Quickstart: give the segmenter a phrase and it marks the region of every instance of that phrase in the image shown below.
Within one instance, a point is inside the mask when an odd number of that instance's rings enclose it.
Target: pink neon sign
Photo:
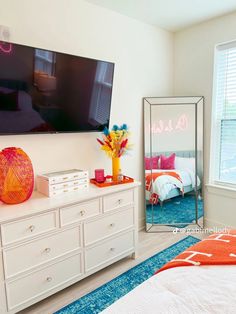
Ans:
[[[7,54],[11,53],[12,49],[12,44],[10,43],[4,43],[0,42],[0,51],[2,51],[2,52]]]
[[[166,120],[160,120],[156,123],[153,123],[151,128],[150,126],[150,128],[152,133],[161,133],[168,132],[168,133],[176,131],[185,131],[188,129],[189,121],[188,117],[186,114],[182,114],[176,121],[172,119]]]

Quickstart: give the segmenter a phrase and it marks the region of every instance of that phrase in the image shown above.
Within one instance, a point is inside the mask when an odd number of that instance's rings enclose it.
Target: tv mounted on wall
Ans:
[[[36,48],[10,43],[6,43],[0,42],[0,135],[14,134],[37,133],[78,132],[101,131],[109,124],[111,102],[113,81],[114,63],[97,60]]]

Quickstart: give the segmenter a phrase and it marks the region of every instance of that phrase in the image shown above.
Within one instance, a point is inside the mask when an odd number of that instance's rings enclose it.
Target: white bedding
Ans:
[[[106,314],[152,314],[156,313],[165,314],[219,314],[226,313],[231,314],[236,313],[236,266],[191,266],[189,267],[178,267],[166,270],[152,277],[120,299],[101,313]]]
[[[45,122],[41,117],[38,112],[33,109],[31,96],[27,93],[23,91],[18,91],[18,104],[19,110],[15,111],[0,111],[0,133],[8,133],[10,124],[12,133],[23,133],[31,130],[34,128],[39,126]],[[14,91],[7,88],[0,87],[0,91],[7,93]]]
[[[154,169],[156,170],[152,170],[152,172],[152,173],[167,172],[173,172],[177,173],[180,177],[182,181],[182,184],[174,177],[166,175],[161,176],[156,179],[153,183],[153,190],[152,192],[157,194],[158,195],[160,200],[163,201],[166,199],[171,190],[178,188],[181,189],[181,187],[190,186],[195,187],[195,175],[193,171],[189,169],[181,170],[170,170]],[[150,196],[147,190],[146,193],[146,198],[147,200],[151,197]],[[200,180],[197,176],[197,184],[199,187],[200,183]],[[145,170],[146,174],[151,173],[151,172],[150,170]]]
[[[39,113],[32,109],[31,111],[1,111],[0,116],[0,133],[8,133],[9,129],[9,125],[11,126],[10,128],[12,133],[21,133],[29,131],[36,127],[40,126],[43,122],[44,124],[46,122],[40,117]]]
[[[30,95],[24,91],[20,91],[19,89],[18,94],[18,106],[20,110],[29,111],[31,111],[33,109],[32,106],[32,99]],[[0,92],[6,93],[6,94],[16,91],[11,89],[3,87],[0,87]]]

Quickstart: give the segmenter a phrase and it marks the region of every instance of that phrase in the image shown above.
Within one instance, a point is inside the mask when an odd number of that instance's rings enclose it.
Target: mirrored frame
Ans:
[[[146,232],[169,232],[184,228],[198,229],[203,228],[204,206],[204,192],[203,188],[204,184],[204,174],[203,170],[204,164],[204,140],[203,136],[204,128],[204,96],[179,96],[175,97],[145,97],[143,100],[144,134],[144,203],[146,222]],[[168,108],[175,108],[183,106],[189,106],[183,108],[193,109],[192,126],[194,124],[193,151],[177,151],[176,156],[188,158],[194,157],[195,169],[195,183],[191,192],[194,197],[195,208],[194,209],[194,219],[189,219],[191,221],[163,223],[155,218],[156,211],[155,207],[149,200],[150,195],[155,194],[154,177],[154,172],[152,166],[148,174],[147,173],[145,167],[145,161],[147,156],[151,158],[156,156],[157,152],[153,149],[154,145],[154,131],[157,126],[152,122],[154,121],[153,117],[155,108],[164,108],[160,106],[165,106],[165,110]],[[164,129],[169,127],[173,128],[172,124],[166,126],[162,124],[158,124],[158,132],[160,132],[160,127]],[[147,191],[149,189],[149,195],[147,198]],[[172,152],[164,152],[169,155]],[[199,177],[201,178],[199,186]]]

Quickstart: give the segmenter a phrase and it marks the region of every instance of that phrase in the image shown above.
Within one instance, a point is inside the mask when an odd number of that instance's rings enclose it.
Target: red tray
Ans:
[[[122,184],[130,183],[134,182],[134,179],[127,176],[124,176],[124,177],[123,181],[116,181],[108,182],[98,183],[95,179],[95,178],[90,179],[90,183],[91,183],[99,187],[106,187]]]

